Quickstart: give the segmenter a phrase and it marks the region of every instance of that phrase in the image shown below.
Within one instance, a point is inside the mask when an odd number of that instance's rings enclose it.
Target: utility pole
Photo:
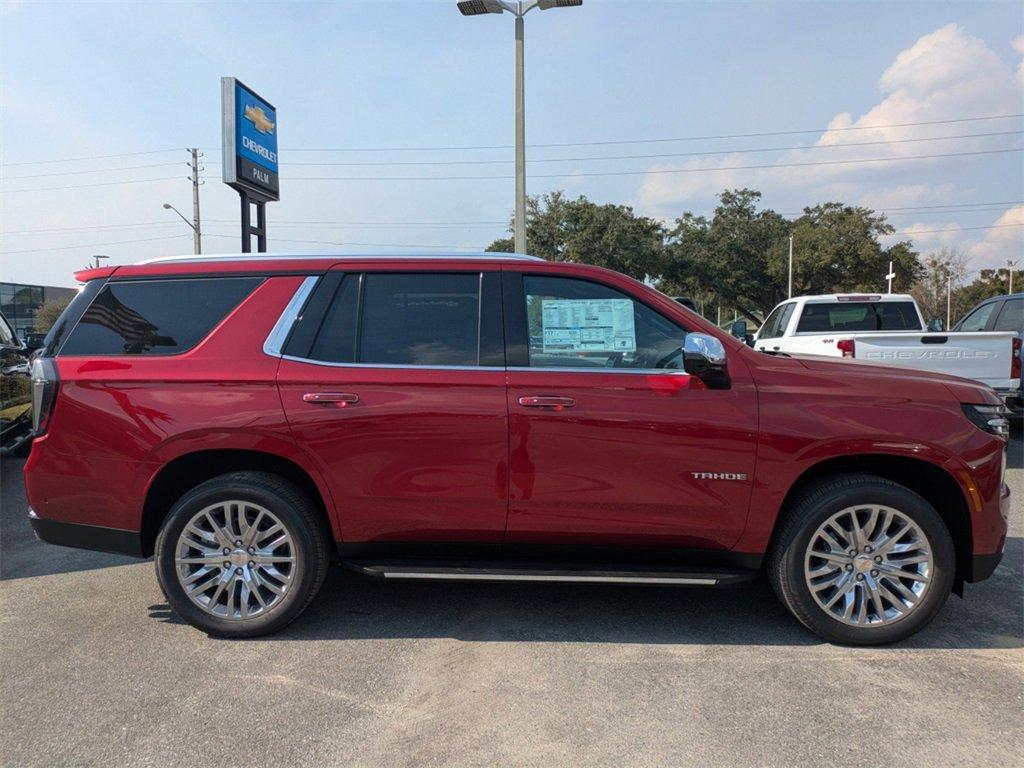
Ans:
[[[792,300],[793,290],[793,237],[792,233],[789,237],[789,242],[788,263],[789,267],[788,286],[788,298]]]
[[[199,153],[197,148],[190,148],[192,174],[190,178],[193,186],[193,219],[192,226],[194,234],[194,255],[202,254],[200,214],[200,207],[199,188],[200,184],[199,173]]]
[[[1007,260],[1008,268],[1008,294],[1013,294],[1013,270],[1017,262],[1012,260]]]
[[[888,288],[887,290],[888,294],[892,294],[892,282],[896,275],[893,269],[893,261],[889,261],[889,270],[886,276],[888,283]]]

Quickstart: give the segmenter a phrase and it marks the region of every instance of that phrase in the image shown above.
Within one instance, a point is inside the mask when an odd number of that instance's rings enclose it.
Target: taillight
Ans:
[[[843,357],[853,358],[855,355],[855,340],[851,339],[844,339],[836,342],[836,348],[841,351]]]
[[[58,380],[57,370],[51,358],[38,357],[32,362],[31,374],[33,430],[36,437],[45,434],[56,399]]]
[[[1022,349],[1022,339],[1019,337],[1015,337],[1012,344],[1011,379],[1021,379],[1022,365],[1021,355]]]

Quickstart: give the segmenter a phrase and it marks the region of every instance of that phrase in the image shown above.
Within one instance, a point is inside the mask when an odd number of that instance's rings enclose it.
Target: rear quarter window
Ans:
[[[172,355],[187,351],[197,344],[263,280],[258,277],[236,278],[194,278],[139,281],[109,282],[100,290],[84,312],[60,351],[60,355]]]
[[[805,304],[797,329],[797,333],[826,333],[892,331],[918,331],[922,330],[915,306],[912,302],[819,302]]]

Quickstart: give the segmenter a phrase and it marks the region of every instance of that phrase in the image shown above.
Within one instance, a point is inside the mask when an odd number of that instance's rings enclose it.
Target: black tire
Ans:
[[[777,595],[797,619],[809,629],[829,642],[847,645],[877,645],[899,641],[917,632],[929,623],[943,606],[951,590],[955,573],[955,551],[953,541],[947,526],[933,507],[916,493],[892,481],[868,474],[851,474],[826,479],[810,487],[786,511],[767,559],[767,573]],[[804,568],[806,551],[815,532],[831,516],[849,507],[860,504],[879,504],[899,510],[921,528],[928,540],[933,558],[933,569],[924,599],[909,614],[889,624],[860,626],[852,626],[834,617],[816,602],[805,579]]]
[[[235,472],[208,480],[187,493],[176,502],[166,517],[156,540],[155,549],[157,578],[170,607],[189,624],[214,636],[236,638],[254,637],[278,631],[299,616],[313,599],[323,582],[329,562],[328,545],[329,536],[314,504],[300,488],[276,475],[259,472]],[[211,504],[236,498],[258,504],[270,511],[281,521],[294,542],[296,575],[285,595],[265,613],[248,619],[232,620],[213,615],[193,603],[179,582],[175,564],[175,551],[179,536],[192,517]]]

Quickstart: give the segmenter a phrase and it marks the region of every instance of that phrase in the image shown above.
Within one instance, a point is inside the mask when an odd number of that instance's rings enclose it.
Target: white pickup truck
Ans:
[[[913,297],[901,294],[832,294],[797,297],[777,305],[754,337],[753,345],[756,350],[794,355],[819,355],[854,358],[870,362],[945,373],[985,383],[1007,398],[1020,394],[1020,339],[1015,333],[928,331]]]

